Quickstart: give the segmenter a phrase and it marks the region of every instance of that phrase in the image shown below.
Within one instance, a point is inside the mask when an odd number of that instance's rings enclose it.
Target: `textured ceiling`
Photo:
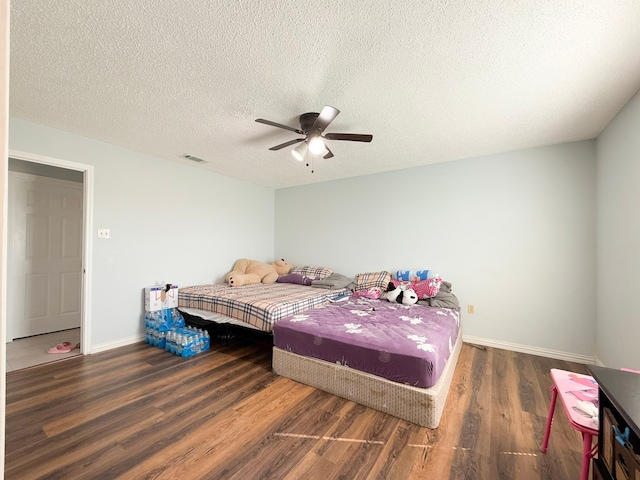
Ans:
[[[640,87],[640,0],[488,0],[446,1],[402,0],[303,2],[296,0],[214,0],[208,1],[132,0],[11,0],[10,112],[12,116],[276,189],[537,146],[594,138]],[[292,158],[289,148],[274,152],[267,148],[298,137],[295,133],[254,122],[259,117],[297,127],[299,114],[320,109],[329,104],[342,111],[325,132],[373,134],[373,143],[328,141],[335,158],[314,161],[314,172]],[[209,161],[198,165],[178,157],[187,153]]]

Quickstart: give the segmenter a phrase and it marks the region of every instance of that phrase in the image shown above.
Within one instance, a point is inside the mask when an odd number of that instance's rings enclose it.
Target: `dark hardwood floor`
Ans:
[[[483,349],[464,344],[439,428],[432,431],[275,375],[270,369],[271,355],[269,347],[259,343],[216,346],[210,351],[185,360],[143,343],[7,374],[5,479],[67,478],[72,479],[228,479],[529,479],[572,480],[579,478],[581,437],[569,426],[559,401],[547,454],[539,452],[550,398],[550,368],[559,368],[586,373],[583,365],[491,348]]]

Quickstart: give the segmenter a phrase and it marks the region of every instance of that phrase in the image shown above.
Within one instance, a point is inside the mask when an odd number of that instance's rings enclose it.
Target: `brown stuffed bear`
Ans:
[[[260,283],[269,284],[274,283],[280,275],[284,275],[290,272],[292,268],[291,264],[282,259],[269,264],[253,260],[245,259],[241,259],[236,261],[231,272],[227,273],[226,280],[231,287],[239,287],[244,285]]]

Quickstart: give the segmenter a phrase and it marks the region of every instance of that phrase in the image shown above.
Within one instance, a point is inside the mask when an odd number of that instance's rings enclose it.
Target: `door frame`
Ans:
[[[81,354],[87,354],[91,352],[91,317],[92,283],[92,246],[93,216],[94,176],[94,167],[90,165],[44,156],[27,152],[9,149],[8,157],[29,162],[42,164],[72,170],[83,172],[83,240],[82,267],[83,275],[81,283],[81,335],[80,350]]]

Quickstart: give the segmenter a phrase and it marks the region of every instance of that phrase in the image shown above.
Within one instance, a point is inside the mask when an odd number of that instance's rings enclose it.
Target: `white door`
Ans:
[[[78,327],[81,323],[82,255],[83,221],[83,187],[81,183],[16,172],[9,172],[9,199],[8,238],[9,242],[7,296],[7,340]]]

